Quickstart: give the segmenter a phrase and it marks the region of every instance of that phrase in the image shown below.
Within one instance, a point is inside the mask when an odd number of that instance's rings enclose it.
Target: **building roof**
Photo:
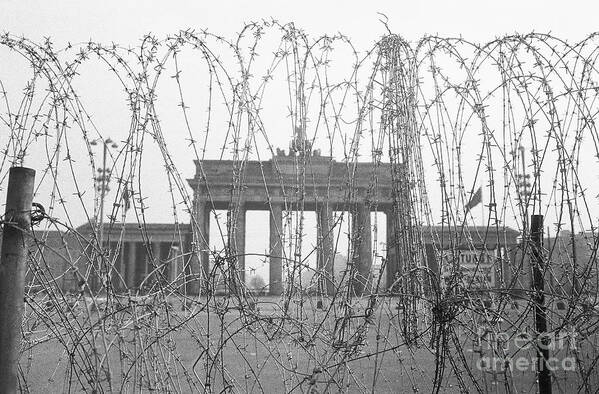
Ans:
[[[484,244],[489,247],[493,247],[498,244],[513,245],[517,243],[520,232],[509,227],[465,226],[461,227],[457,226],[431,226],[429,227],[423,227],[423,235],[426,240],[435,242],[438,241],[445,244],[451,239],[455,242],[457,241],[461,245],[465,245],[471,243],[476,246]]]

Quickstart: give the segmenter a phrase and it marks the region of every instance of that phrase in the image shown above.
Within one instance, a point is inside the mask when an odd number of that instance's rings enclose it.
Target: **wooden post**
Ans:
[[[20,355],[21,325],[24,306],[24,286],[25,280],[27,248],[26,244],[31,222],[31,211],[35,174],[33,169],[21,167],[11,167],[9,174],[5,215],[4,219],[0,263],[0,393],[16,393],[18,389],[18,381],[17,368]]]
[[[550,343],[547,334],[547,322],[545,302],[544,276],[545,264],[542,251],[543,243],[543,215],[531,215],[530,233],[531,237],[531,246],[533,270],[533,299],[535,306],[535,326],[538,336],[536,341],[537,353],[537,369],[539,392],[541,394],[552,394],[551,379],[551,372],[548,365]]]

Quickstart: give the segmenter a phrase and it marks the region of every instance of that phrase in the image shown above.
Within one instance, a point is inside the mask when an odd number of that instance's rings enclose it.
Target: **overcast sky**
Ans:
[[[312,37],[340,32],[349,37],[359,51],[367,51],[387,31],[381,20],[387,20],[389,30],[413,42],[425,35],[460,36],[475,42],[483,42],[513,33],[548,32],[570,41],[577,41],[598,30],[599,8],[595,2],[567,1],[391,1],[386,2],[368,1],[298,1],[294,2],[276,1],[132,1],[128,0],[91,2],[79,0],[44,1],[0,0],[0,31],[24,36],[36,42],[50,36],[57,49],[72,43],[91,41],[106,43],[116,42],[124,46],[137,45],[145,34],[152,33],[160,39],[184,29],[206,29],[232,39],[247,22],[275,18],[281,23],[293,22]],[[165,213],[168,219],[170,213],[159,208],[156,213]],[[188,169],[183,169],[184,176],[191,176]],[[116,129],[109,123],[106,130]],[[166,220],[157,214],[158,221]],[[0,58],[0,72],[4,59]]]
[[[92,40],[135,44],[144,33],[153,32],[159,36],[189,28],[206,28],[225,35],[233,35],[246,22],[272,17],[282,22],[294,22],[314,36],[340,31],[349,36],[360,46],[369,46],[385,32],[377,12],[385,14],[389,19],[388,25],[392,31],[410,40],[416,40],[424,34],[461,35],[469,39],[485,41],[494,37],[519,32],[552,32],[564,38],[576,40],[597,29],[597,1],[476,1],[314,1],[155,1],[107,0],[94,2],[78,0],[39,1],[1,0],[0,29],[35,39],[50,35],[58,42]]]

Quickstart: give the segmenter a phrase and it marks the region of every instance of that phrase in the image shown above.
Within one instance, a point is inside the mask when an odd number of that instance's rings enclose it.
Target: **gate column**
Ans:
[[[386,217],[386,225],[387,229],[386,240],[386,280],[387,290],[392,291],[392,286],[396,278],[395,277],[399,270],[399,266],[397,248],[397,241],[395,232],[396,230],[394,214],[391,208],[385,211]]]
[[[230,290],[235,293],[242,289],[245,285],[245,240],[246,218],[246,208],[244,203],[239,203],[234,207],[230,207],[228,212],[229,218],[229,236],[228,240],[231,257],[229,264],[229,270]]]
[[[335,291],[334,274],[334,235],[332,230],[333,220],[333,210],[325,201],[317,211],[317,233],[318,240],[317,269],[319,277],[319,291],[322,294],[333,295]]]
[[[283,232],[283,208],[282,204],[276,204],[272,203],[269,215],[270,219],[269,250],[270,259],[269,260],[269,295],[279,295],[283,293],[282,274],[282,266],[283,242],[282,238]]]
[[[368,290],[368,286],[371,276],[372,257],[371,230],[370,209],[366,203],[362,202],[357,204],[352,216],[352,237],[354,244],[354,255],[353,264],[356,271],[352,285],[353,289],[357,295],[361,295]]]
[[[191,280],[188,287],[189,294],[197,294],[201,291],[205,293],[209,282],[209,242],[210,220],[210,208],[206,201],[202,201],[196,196],[195,227],[192,222],[192,230],[194,242],[194,251],[190,269],[191,278],[186,279],[187,283]]]
[[[137,256],[136,257],[137,250],[136,245],[138,244],[134,241],[129,241],[129,251],[128,249],[129,254],[128,259],[129,259],[126,274],[126,281],[128,290],[132,289],[136,286],[135,281],[135,276]]]

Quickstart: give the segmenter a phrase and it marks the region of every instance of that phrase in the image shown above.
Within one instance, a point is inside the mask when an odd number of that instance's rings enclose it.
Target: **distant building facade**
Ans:
[[[61,232],[56,231],[38,232],[39,242],[30,249],[48,270],[41,279],[41,273],[31,269],[28,276],[31,287],[48,280],[49,272],[55,285],[66,291],[77,291],[83,279],[88,288],[98,290],[108,285],[117,293],[144,293],[160,288],[167,291],[199,294],[202,275],[194,271],[193,265],[199,262],[192,252],[193,235],[189,224],[150,223],[140,227],[137,223],[117,224],[104,227],[103,236],[105,248],[103,255],[91,245],[97,245],[95,238],[98,232],[90,223],[79,227],[75,231]],[[507,228],[496,231],[487,231],[485,227],[472,227],[462,231],[435,226],[423,229],[423,242],[425,254],[425,267],[442,283],[457,266],[461,272],[464,285],[479,289],[502,288],[528,289],[530,285],[528,259],[522,262],[519,253],[522,249],[517,231]],[[389,271],[379,273],[387,276],[383,283],[383,289],[392,289],[398,273],[393,278],[393,265]],[[335,280],[339,280],[342,267],[337,260],[334,265]],[[430,295],[430,280],[423,280],[422,287]],[[380,267],[370,265],[370,275],[376,276]],[[217,291],[227,291],[222,287]]]

